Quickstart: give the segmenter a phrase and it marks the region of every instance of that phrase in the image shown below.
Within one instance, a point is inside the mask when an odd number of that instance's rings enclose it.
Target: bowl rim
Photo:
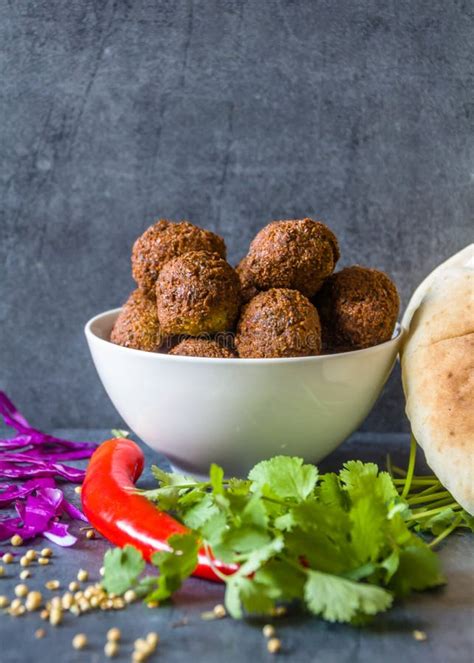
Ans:
[[[118,315],[122,307],[106,310],[94,316],[85,324],[84,331],[87,339],[92,338],[97,342],[113,348],[118,352],[134,353],[138,356],[147,356],[152,361],[166,361],[178,363],[186,362],[219,365],[231,365],[236,364],[240,366],[250,365],[293,364],[304,362],[315,362],[337,360],[344,357],[359,355],[367,355],[381,348],[399,344],[405,332],[401,323],[397,322],[391,339],[382,343],[366,348],[339,353],[297,357],[265,358],[241,358],[237,357],[227,358],[205,357],[195,357],[154,352],[150,352],[133,348],[129,348],[115,344],[97,335],[92,329],[94,324],[107,316]]]

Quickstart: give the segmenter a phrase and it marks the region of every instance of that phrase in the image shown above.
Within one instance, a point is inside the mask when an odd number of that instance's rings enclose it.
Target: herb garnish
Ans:
[[[222,468],[211,465],[209,481],[201,481],[152,467],[160,487],[141,493],[161,508],[170,511],[191,529],[189,534],[172,536],[169,540],[170,551],[156,553],[151,560],[159,570],[159,575],[141,577],[145,564],[139,552],[131,546],[109,551],[105,557],[104,587],[109,591],[120,594],[131,587],[148,601],[162,601],[173,594],[195,568],[199,546],[208,546],[222,561],[239,563],[240,568],[234,575],[221,578],[226,584],[225,602],[228,613],[236,619],[248,614],[274,614],[277,604],[297,599],[312,613],[333,622],[358,622],[389,608],[394,598],[443,584],[439,561],[432,547],[458,526],[472,527],[473,521],[438,484],[436,477],[414,477],[414,444],[405,478],[392,478],[404,472],[398,468],[389,466],[390,472],[380,471],[374,463],[346,462],[339,473],[318,474],[316,467],[298,458],[278,456],[258,464],[252,469],[247,480],[225,479]],[[436,537],[429,545],[416,531],[431,531]]]

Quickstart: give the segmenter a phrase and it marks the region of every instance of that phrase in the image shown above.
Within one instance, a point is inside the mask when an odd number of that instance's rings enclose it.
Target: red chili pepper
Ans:
[[[157,508],[143,496],[135,492],[135,483],[143,471],[144,463],[144,455],[136,443],[124,438],[106,440],[95,452],[90,459],[81,493],[83,509],[92,526],[108,540],[121,547],[129,543],[142,552],[145,559],[149,560],[152,554],[157,551],[170,550],[167,541],[171,535],[185,533],[189,531],[185,526],[166,513]],[[225,564],[213,558],[212,563],[205,551],[201,549],[198,556],[198,564],[192,575],[216,581],[221,581],[214,571],[213,566],[224,574],[229,575],[236,571],[237,565]]]

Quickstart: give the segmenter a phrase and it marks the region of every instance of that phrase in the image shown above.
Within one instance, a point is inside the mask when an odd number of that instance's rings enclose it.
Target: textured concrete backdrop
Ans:
[[[356,261],[387,270],[398,282],[404,302],[423,275],[470,240],[474,215],[473,74],[474,9],[471,2],[434,0],[353,1],[321,0],[278,1],[224,0],[180,1],[0,0],[0,210],[0,383],[40,426],[106,426],[118,420],[99,383],[83,339],[82,325],[92,314],[120,304],[132,287],[128,255],[133,239],[158,216],[187,219],[224,234],[232,262],[242,256],[254,232],[270,219],[314,215],[326,220],[340,237],[345,265]],[[405,426],[399,380],[396,374],[364,428],[374,430],[400,430]]]

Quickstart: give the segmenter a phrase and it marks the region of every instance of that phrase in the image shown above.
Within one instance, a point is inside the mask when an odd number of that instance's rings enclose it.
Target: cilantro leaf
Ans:
[[[246,561],[242,564],[240,568],[232,577],[236,577],[237,575],[246,576],[256,572],[262,565],[274,556],[282,551],[284,547],[284,540],[281,538],[275,538],[274,540],[258,549],[254,550],[251,554],[247,556]]]
[[[330,507],[312,499],[310,499],[292,507],[291,512],[293,523],[290,531],[285,534],[285,541],[286,547],[296,559],[304,558],[311,568],[330,573],[338,574],[343,573],[359,563],[354,558],[354,554],[350,538],[350,522],[348,514],[338,507]]]
[[[359,563],[364,563],[368,561],[375,561],[378,557],[380,551],[384,544],[386,539],[385,528],[387,511],[383,504],[374,493],[369,493],[361,497],[352,505],[349,515],[351,523],[351,536],[352,546]]]
[[[337,506],[341,508],[346,508],[348,505],[347,495],[342,489],[338,476],[334,473],[327,473],[321,477],[321,481],[319,487],[319,497],[323,503],[329,506]]]
[[[435,587],[444,584],[445,580],[441,572],[439,560],[436,554],[419,538],[413,534],[409,544],[399,551],[399,565],[388,586],[395,592],[397,596],[406,596],[413,590],[422,590]]]
[[[239,576],[237,577],[231,577],[227,582],[227,586],[225,598],[225,604],[228,612],[233,618],[238,619],[243,617],[244,610],[249,613],[254,614],[271,614],[274,607],[274,601],[269,594],[267,586],[255,580],[251,580],[245,577]]]
[[[196,485],[197,482],[193,478],[173,472],[167,472],[161,468],[155,465],[150,468],[154,477],[159,483],[162,487],[169,486],[175,486],[179,485],[192,486]]]
[[[438,535],[451,525],[457,514],[449,506],[430,518],[420,520],[417,528],[421,531],[426,531],[430,532],[434,535]]]
[[[141,554],[133,545],[127,545],[123,548],[116,548],[106,551],[104,558],[104,577],[102,583],[107,592],[117,594],[121,594],[134,585],[145,568],[145,563]]]
[[[182,518],[184,524],[193,529],[199,529],[213,516],[219,512],[212,499],[211,495],[202,491],[195,491],[197,492],[188,493],[185,497],[192,495],[196,498],[195,502],[190,504],[190,499],[186,500],[186,509],[183,513]],[[180,506],[183,506],[183,500],[181,497],[179,501]]]
[[[472,532],[474,532],[474,516],[471,515],[463,509],[461,513],[462,513],[462,519],[465,526]]]
[[[130,432],[126,430],[113,428],[112,430],[111,428],[111,433],[114,437],[115,438],[126,438],[130,436]]]
[[[310,570],[305,586],[305,597],[308,608],[315,614],[320,615],[331,622],[349,622],[360,614],[367,615],[374,615],[379,612],[384,611],[390,607],[393,599],[391,594],[382,588],[371,585],[356,582],[332,575]]]
[[[385,502],[398,498],[398,493],[388,472],[379,472],[378,466],[373,463],[364,463],[360,461],[349,461],[343,464],[343,469],[339,472],[340,479],[352,500],[365,495],[369,492],[374,494]]]
[[[213,463],[210,468],[210,481],[212,489],[215,494],[223,494],[224,490],[223,486],[224,474],[223,468]]]
[[[169,473],[156,466],[152,466],[151,470],[155,478],[160,483],[160,487],[156,489],[141,491],[144,496],[151,501],[157,502],[162,510],[177,510],[179,500],[182,493],[186,488],[191,489],[195,487],[197,483],[194,479],[177,473]]]
[[[295,457],[277,456],[272,459],[260,462],[249,472],[249,478],[252,482],[252,491],[267,486],[268,486],[274,494],[282,498],[291,498],[299,500],[303,500],[311,494],[315,487],[318,475],[315,465],[303,464],[303,459]]]
[[[242,553],[248,553],[261,546],[267,545],[271,539],[268,533],[265,529],[250,525],[241,525],[243,526],[232,528],[224,533],[221,539],[219,550],[222,550],[223,546],[237,554]]]
[[[393,549],[389,556],[384,559],[380,564],[381,568],[386,571],[385,581],[387,585],[397,570],[399,566],[400,558],[400,554],[398,549]]]
[[[287,601],[304,598],[304,587],[306,579],[306,573],[303,567],[297,568],[298,564],[291,564],[287,561],[273,558],[255,573],[255,580],[261,584],[268,586],[267,592],[273,599],[281,601]]]
[[[147,601],[160,601],[166,599],[174,593],[181,585],[184,579],[191,575],[197,564],[197,557],[199,546],[197,537],[193,533],[185,534],[176,534],[167,539],[172,551],[162,551],[154,553],[151,560],[154,565],[158,567],[160,574],[157,580],[157,588],[147,596]]]

